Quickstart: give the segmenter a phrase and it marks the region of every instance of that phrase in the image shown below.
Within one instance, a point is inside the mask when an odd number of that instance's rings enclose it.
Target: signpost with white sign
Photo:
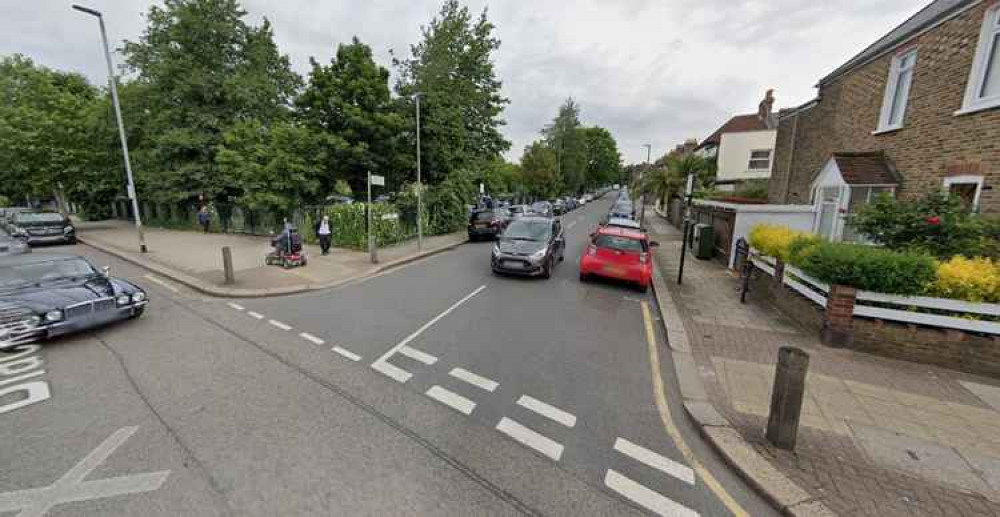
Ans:
[[[374,175],[368,171],[368,196],[366,209],[367,213],[368,239],[370,255],[370,259],[373,264],[378,263],[377,254],[377,248],[375,239],[372,204],[372,185],[384,186],[385,182],[384,176]]]

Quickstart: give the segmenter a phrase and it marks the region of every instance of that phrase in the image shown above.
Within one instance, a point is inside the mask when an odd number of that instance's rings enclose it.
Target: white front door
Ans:
[[[827,186],[818,188],[819,215],[817,233],[827,240],[834,240],[836,233],[841,203],[841,196],[842,188],[837,186]]]

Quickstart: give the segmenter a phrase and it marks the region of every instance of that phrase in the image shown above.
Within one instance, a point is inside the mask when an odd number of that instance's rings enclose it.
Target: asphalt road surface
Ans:
[[[683,412],[653,297],[615,283],[579,283],[577,264],[590,232],[610,204],[610,196],[561,217],[567,236],[567,255],[549,280],[495,276],[489,269],[490,242],[475,243],[336,289],[282,298],[230,300],[208,298],[84,246],[48,248],[52,252],[79,253],[148,289],[152,302],[143,318],[0,356],[0,515],[277,515],[772,515],[776,514],[705,446]]]

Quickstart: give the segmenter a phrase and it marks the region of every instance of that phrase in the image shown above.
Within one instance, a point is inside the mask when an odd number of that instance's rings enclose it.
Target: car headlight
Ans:
[[[500,249],[498,244],[494,244],[494,245],[492,249],[492,255],[495,256],[499,255],[500,253]]]
[[[121,294],[123,295],[119,295],[116,299],[116,303],[121,306],[123,305],[127,305],[131,302],[131,298],[130,296],[126,294]]]
[[[136,303],[144,301],[146,299],[146,295],[144,292],[140,291],[133,294],[131,300]]]
[[[73,226],[68,226],[63,229],[63,230],[65,234],[73,233],[75,230]]]
[[[46,313],[45,312],[44,319],[47,322],[56,322],[61,321],[64,317],[63,312],[59,310],[54,310]]]
[[[545,255],[547,250],[543,248],[543,249],[540,250],[530,255],[530,259],[537,260],[542,259]]]
[[[21,321],[29,328],[33,328],[38,326],[41,322],[41,316],[33,315],[28,318]]]

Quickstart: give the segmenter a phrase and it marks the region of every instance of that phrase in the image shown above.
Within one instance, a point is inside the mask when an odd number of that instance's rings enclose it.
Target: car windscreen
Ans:
[[[627,237],[612,235],[600,234],[594,240],[594,245],[600,248],[610,249],[627,252],[636,253],[646,251],[646,246],[644,241]]]
[[[34,262],[0,267],[0,288],[7,288],[72,278],[83,278],[99,274],[86,260],[76,258]]]
[[[15,223],[61,223],[64,219],[61,214],[52,212],[20,212],[15,215],[14,218]]]
[[[547,221],[531,221],[519,220],[510,224],[503,235],[503,239],[519,240],[542,241],[547,241],[551,233],[551,223]]]
[[[490,211],[481,211],[473,214],[473,220],[481,222],[488,222],[492,220],[494,216],[494,212]]]

